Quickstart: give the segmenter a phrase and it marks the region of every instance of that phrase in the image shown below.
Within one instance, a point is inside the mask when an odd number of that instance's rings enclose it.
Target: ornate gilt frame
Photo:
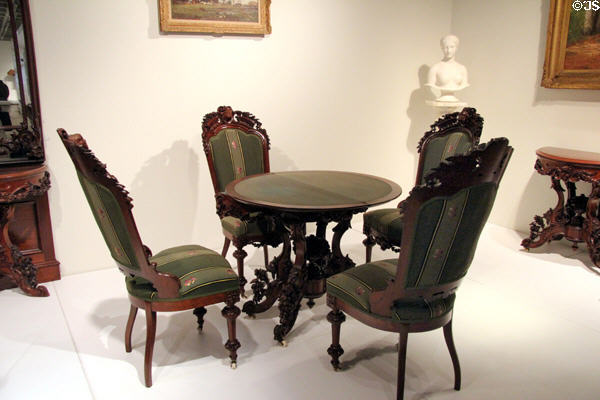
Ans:
[[[219,21],[214,21],[195,19],[176,19],[172,17],[171,7],[174,0],[159,0],[160,22],[160,28],[162,32],[192,32],[201,33],[224,34],[266,35],[271,33],[270,17],[270,13],[269,9],[271,0],[257,0],[259,11],[259,23],[243,22]]]
[[[590,70],[568,70],[564,68],[568,30],[569,26],[570,11],[572,6],[572,0],[552,0],[547,31],[547,39],[544,68],[541,86],[549,88],[594,89],[600,89],[600,69]]]

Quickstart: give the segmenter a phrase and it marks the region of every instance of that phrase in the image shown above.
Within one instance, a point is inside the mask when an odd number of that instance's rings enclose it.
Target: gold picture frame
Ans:
[[[593,12],[595,20],[600,19],[600,0],[551,0],[544,68],[541,86],[549,88],[594,89],[600,89],[600,50],[591,52],[583,46],[587,40],[598,39],[600,32],[596,32],[592,35],[585,34],[588,15],[579,13]]]
[[[160,18],[160,28],[162,32],[196,32],[201,33],[224,34],[262,35],[271,34],[270,15],[269,7],[272,0],[159,0]]]

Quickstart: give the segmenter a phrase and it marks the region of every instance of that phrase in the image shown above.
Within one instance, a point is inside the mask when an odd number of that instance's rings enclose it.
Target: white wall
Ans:
[[[55,246],[63,275],[113,266],[81,191],[71,163],[54,130],[59,127],[83,134],[97,155],[133,194],[137,224],[144,241],[156,252],[171,245],[198,242],[219,250],[222,240],[209,175],[201,145],[201,123],[203,115],[224,104],[256,114],[272,138],[271,170],[298,169],[341,169],[381,175],[398,182],[408,192],[414,180],[416,143],[434,117],[423,101],[430,96],[422,86],[428,66],[440,59],[439,38],[450,30],[452,3],[446,0],[413,1],[381,0],[275,0],[271,7],[272,34],[262,38],[159,34],[157,1],[89,0],[31,0],[47,160],[53,178],[50,200]]]
[[[525,0],[482,1],[477,0],[453,0],[452,31],[462,39],[457,59],[469,68],[471,87],[465,90],[463,98],[479,110],[485,120],[482,141],[498,136],[507,136],[515,150],[505,176],[490,221],[526,232],[534,214],[541,214],[556,203],[556,196],[550,188],[550,179],[534,172],[535,150],[543,146],[555,146],[600,152],[600,90],[545,89],[540,86],[543,69],[549,8],[549,1]]]

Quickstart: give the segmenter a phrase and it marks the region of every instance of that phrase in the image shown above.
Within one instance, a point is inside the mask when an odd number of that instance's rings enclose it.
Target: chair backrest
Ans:
[[[474,108],[464,108],[462,111],[444,115],[437,120],[424,135],[418,144],[419,160],[415,185],[420,185],[424,183],[425,178],[429,172],[443,161],[452,156],[466,153],[479,144],[481,134],[483,125],[483,119]]]
[[[513,151],[506,138],[497,138],[464,155],[451,157],[430,172],[423,185],[416,186],[403,204],[404,220],[402,239],[402,250],[399,255],[397,274],[393,282],[383,291],[374,293],[371,307],[381,312],[386,312],[396,298],[423,298],[430,299],[450,296],[459,286],[472,261],[480,234],[486,222],[493,205],[498,186]]]
[[[236,179],[249,175],[270,172],[269,159],[269,137],[259,120],[253,115],[247,112],[234,111],[228,106],[220,106],[216,112],[205,115],[202,125],[202,140],[210,171],[215,193],[223,192],[227,184]]]
[[[119,183],[117,179],[106,170],[106,165],[100,162],[89,148],[84,138],[79,134],[70,135],[63,129],[58,129],[58,133],[74,164],[81,185],[97,224],[113,258],[124,273],[131,275],[140,276],[151,282],[158,291],[159,297],[177,297],[180,284],[178,279],[171,275],[156,272],[155,263],[150,263],[149,259],[151,252],[142,242],[131,211],[132,207],[132,200],[124,186]]]

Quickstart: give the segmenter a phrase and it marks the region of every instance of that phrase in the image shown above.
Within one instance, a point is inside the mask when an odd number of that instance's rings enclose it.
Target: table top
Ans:
[[[588,166],[598,166],[600,169],[600,153],[577,150],[555,147],[542,147],[537,150],[536,153],[539,157],[547,158],[556,161],[572,164],[576,164]]]
[[[283,171],[249,176],[233,181],[226,186],[225,192],[241,203],[281,210],[292,211],[306,211],[347,210],[368,207],[388,202],[398,197],[402,191],[399,185],[387,179],[375,176],[357,173],[337,171]]]

